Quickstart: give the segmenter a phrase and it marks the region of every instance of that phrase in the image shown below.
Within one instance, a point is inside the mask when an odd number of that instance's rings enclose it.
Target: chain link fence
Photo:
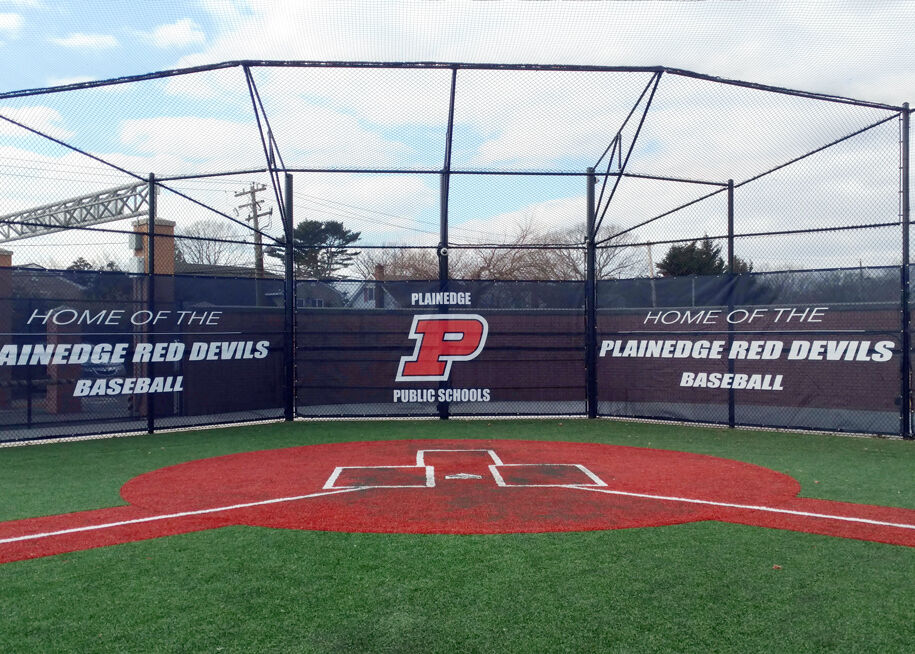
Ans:
[[[232,62],[106,81],[0,93],[0,441],[170,428],[231,421],[330,416],[599,415],[910,435],[909,245],[908,109],[659,68],[304,62]],[[423,320],[448,318],[470,331],[440,334],[447,378],[415,380],[402,372],[424,357]],[[486,348],[461,354],[478,325]]]

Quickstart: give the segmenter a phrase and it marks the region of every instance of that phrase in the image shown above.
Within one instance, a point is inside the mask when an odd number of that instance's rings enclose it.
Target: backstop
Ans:
[[[909,108],[723,79],[671,68],[494,65],[443,63],[293,62],[244,61],[57,87],[0,93],[0,440],[10,441],[248,421],[328,417],[538,415],[641,418],[747,426],[861,432],[907,437],[912,434],[911,355]]]

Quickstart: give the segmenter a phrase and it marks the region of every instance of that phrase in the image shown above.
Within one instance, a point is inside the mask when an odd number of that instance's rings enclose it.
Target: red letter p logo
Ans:
[[[414,315],[409,337],[417,341],[413,355],[401,357],[397,374],[396,381],[435,381],[446,380],[450,377],[451,366],[454,361],[469,361],[478,356],[484,347],[488,332],[488,325],[484,317],[474,314],[434,314],[430,315]]]

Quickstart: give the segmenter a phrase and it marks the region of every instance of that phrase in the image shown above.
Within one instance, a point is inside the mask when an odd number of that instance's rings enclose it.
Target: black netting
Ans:
[[[665,68],[240,61],[49,89],[0,93],[0,373],[0,427],[8,440],[299,416],[417,416],[593,414],[770,426],[907,434],[908,329],[901,306],[906,296],[908,160],[907,108],[763,86]],[[121,343],[126,348],[117,362],[95,347]],[[50,359],[64,350],[90,353],[96,360]],[[442,361],[424,358],[437,338]],[[143,360],[147,345],[157,346],[159,361]],[[465,352],[479,337],[480,351]]]

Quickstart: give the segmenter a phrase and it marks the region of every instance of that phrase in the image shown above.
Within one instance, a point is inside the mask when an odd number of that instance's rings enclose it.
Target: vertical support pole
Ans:
[[[14,304],[12,298],[13,287],[11,271],[13,252],[0,247],[0,346],[5,346],[12,343],[14,329],[12,317]],[[0,409],[9,409],[12,405],[12,369],[8,366],[1,366],[0,371]],[[32,315],[30,312],[24,315]]]
[[[441,292],[447,290],[449,274],[448,265],[448,246],[449,242],[448,225],[449,194],[450,186],[450,172],[452,151],[457,69],[452,67],[449,104],[449,113],[446,133],[445,154],[440,179],[440,238],[437,252],[439,264],[439,279]]]
[[[157,200],[155,174],[150,172],[148,179],[148,185],[147,264],[148,296],[147,300],[150,316],[156,316],[156,288],[155,271],[156,251],[155,246],[156,242],[155,233],[156,228]],[[147,419],[147,430],[149,434],[153,434],[155,430],[155,395],[146,395]],[[150,327],[151,321],[147,325],[147,336],[149,344],[155,344],[155,336]],[[148,363],[147,373],[150,378],[154,377],[154,364],[151,359]]]
[[[901,201],[900,205],[902,229],[901,306],[902,325],[901,390],[901,436],[905,439],[912,439],[911,420],[911,359],[910,290],[910,168],[910,118],[909,103],[904,103],[901,118],[900,161],[900,183]]]
[[[26,366],[26,381],[27,395],[26,402],[27,422],[27,426],[30,430],[33,425],[33,378],[31,366]],[[28,311],[27,315],[32,316],[34,311],[33,304],[34,300],[29,297],[28,304]],[[33,342],[32,337],[33,327],[31,323],[27,323],[27,328],[29,335],[29,343]]]
[[[440,176],[440,239],[437,252],[439,267],[439,290],[445,292],[448,288],[449,273],[448,256],[448,199],[450,184],[450,174],[443,171]]]
[[[446,135],[445,152],[443,166],[440,176],[440,238],[437,250],[439,269],[439,291],[447,292],[449,277],[448,252],[449,243],[448,224],[450,177],[454,120],[457,68],[452,68],[449,105],[449,112]],[[450,413],[450,407],[448,402],[438,402],[437,408],[440,420],[448,420]],[[448,311],[447,304],[438,308],[443,313]],[[448,380],[439,383],[440,388],[448,386]]]
[[[727,183],[727,251],[728,273],[728,315],[734,310],[734,295],[736,283],[735,272],[734,229],[734,179],[729,179]],[[728,392],[728,428],[734,428],[736,424],[736,402],[734,389],[730,388]],[[734,340],[734,325],[728,320],[728,350],[730,350]],[[734,360],[728,357],[728,372],[733,375],[735,366]]]
[[[735,266],[734,231],[734,179],[729,179],[727,183],[727,252],[727,257],[728,271],[733,273]]]
[[[587,215],[586,219],[585,268],[586,272],[584,301],[585,305],[585,359],[586,381],[586,396],[587,418],[592,419],[597,417],[597,363],[596,278],[596,221],[595,188],[597,181],[594,168],[589,167],[587,171],[586,180],[587,187],[586,196]]]
[[[284,293],[284,375],[285,381],[284,404],[284,420],[293,421],[295,414],[295,358],[296,354],[295,341],[295,310],[296,306],[294,268],[293,227],[293,177],[292,173],[285,173],[284,205],[284,233],[285,241],[284,262],[285,266]]]

